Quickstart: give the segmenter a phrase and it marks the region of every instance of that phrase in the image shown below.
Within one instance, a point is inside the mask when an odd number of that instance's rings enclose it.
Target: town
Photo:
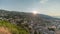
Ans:
[[[6,20],[10,22],[12,24],[16,24],[14,25],[21,26],[23,28],[25,28],[28,32],[29,30],[29,34],[60,34],[60,19],[52,17],[47,15],[39,14],[33,15],[35,14],[29,13],[20,12],[12,11],[4,10],[0,10],[0,20]]]

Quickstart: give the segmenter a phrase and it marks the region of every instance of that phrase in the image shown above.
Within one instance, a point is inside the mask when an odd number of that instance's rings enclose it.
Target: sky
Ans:
[[[9,10],[14,11],[27,12],[31,12],[36,11],[40,14],[44,14],[52,16],[60,16],[60,0],[0,0],[0,9]]]

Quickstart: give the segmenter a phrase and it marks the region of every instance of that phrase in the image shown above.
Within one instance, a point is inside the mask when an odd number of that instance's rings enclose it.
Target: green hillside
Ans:
[[[4,20],[0,20],[0,29],[2,27],[6,29],[7,28],[10,33],[11,34],[29,34],[29,32],[25,29],[21,27],[16,26],[15,24],[11,24],[10,22]],[[1,31],[0,33],[1,34]],[[3,31],[3,33],[4,33],[4,32]]]

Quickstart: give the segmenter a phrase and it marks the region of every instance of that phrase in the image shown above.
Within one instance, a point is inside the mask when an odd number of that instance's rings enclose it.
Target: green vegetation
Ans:
[[[10,22],[4,20],[0,20],[0,27],[4,27],[8,28],[9,31],[13,34],[29,34],[29,32],[25,29],[21,27],[16,26],[15,24],[11,24]]]

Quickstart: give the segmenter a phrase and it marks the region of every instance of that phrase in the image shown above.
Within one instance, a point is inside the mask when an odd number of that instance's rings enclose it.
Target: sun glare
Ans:
[[[37,11],[33,11],[33,14],[37,14]]]

